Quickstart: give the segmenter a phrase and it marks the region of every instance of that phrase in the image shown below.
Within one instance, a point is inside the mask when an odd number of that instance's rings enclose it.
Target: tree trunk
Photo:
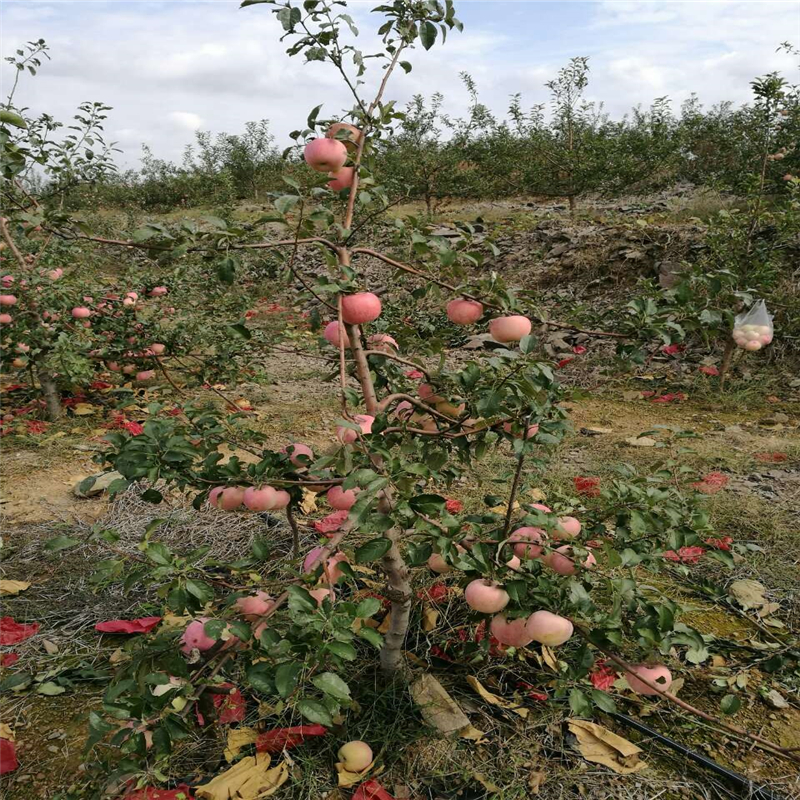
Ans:
[[[385,532],[384,536],[391,541],[392,546],[382,560],[382,564],[388,579],[387,597],[391,600],[391,622],[389,630],[386,634],[380,656],[381,668],[385,674],[394,674],[399,670],[403,662],[403,647],[409,623],[412,596],[408,569],[396,544],[400,534],[399,529]]]
[[[37,370],[38,377],[43,397],[45,402],[48,419],[52,422],[59,420],[63,414],[60,395],[55,379],[52,374],[43,370]]]
[[[570,214],[571,217],[574,217],[576,212],[576,200],[574,195],[569,195],[568,199]]]
[[[733,339],[731,337],[726,343],[725,349],[723,355],[720,371],[720,385],[719,387],[720,393],[724,393],[724,388],[727,375],[731,365],[732,359],[736,349],[736,345]]]

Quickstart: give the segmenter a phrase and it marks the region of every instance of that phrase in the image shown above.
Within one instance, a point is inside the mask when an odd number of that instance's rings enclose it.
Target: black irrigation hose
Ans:
[[[649,736],[725,779],[739,789],[748,800],[788,800],[785,796],[774,792],[768,788],[755,784],[746,777],[724,767],[707,757],[654,730],[646,725],[623,714],[615,712],[608,712],[608,716]]]

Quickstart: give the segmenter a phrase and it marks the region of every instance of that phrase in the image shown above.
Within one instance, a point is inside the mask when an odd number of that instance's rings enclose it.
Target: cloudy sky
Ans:
[[[268,119],[280,144],[286,144],[288,132],[303,125],[309,109],[324,101],[323,114],[330,116],[351,105],[330,67],[289,57],[277,39],[280,28],[266,4],[239,10],[237,0],[2,0],[3,29],[0,48],[4,57],[25,41],[46,38],[53,61],[44,65],[38,77],[25,80],[16,99],[36,111],[46,111],[65,121],[82,100],[100,100],[112,106],[106,132],[125,151],[120,162],[136,167],[142,143],[147,143],[159,157],[177,160],[196,130],[239,132],[247,120]],[[502,115],[510,93],[522,92],[525,106],[546,101],[545,83],[571,56],[590,56],[591,71],[588,99],[603,101],[611,115],[622,115],[631,107],[668,94],[676,107],[694,91],[708,105],[724,100],[746,103],[752,77],[777,69],[796,81],[797,59],[775,50],[786,39],[800,47],[800,2],[796,0],[678,0],[603,0],[591,2],[515,0],[454,0],[465,29],[431,51],[414,50],[412,73],[398,76],[386,96],[404,102],[415,93],[444,92],[449,113],[463,114],[467,98],[458,76],[466,70],[476,79],[482,100]],[[364,33],[375,29],[374,1],[349,3],[350,12]],[[13,70],[3,63],[1,74],[5,96]],[[363,35],[364,51],[374,39]]]

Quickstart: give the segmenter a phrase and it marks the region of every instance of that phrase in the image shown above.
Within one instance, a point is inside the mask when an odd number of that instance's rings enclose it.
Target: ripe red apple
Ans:
[[[0,284],[4,288],[10,288],[14,282],[15,278],[11,275],[5,275],[0,278]],[[5,242],[0,242],[4,246],[5,246]]]
[[[357,492],[361,491],[357,488],[345,490],[340,486],[333,486],[328,491],[326,496],[327,500],[331,507],[337,510],[348,510],[355,504]]]
[[[181,651],[188,655],[194,648],[202,652],[210,649],[216,644],[216,640],[213,639],[206,634],[204,628],[205,623],[210,619],[206,617],[201,617],[188,624],[181,638],[182,644]]]
[[[547,554],[542,558],[542,562],[554,571],[561,575],[567,576],[572,575],[576,572],[577,568],[572,552],[572,548],[568,545],[564,545]],[[596,564],[596,560],[591,551],[581,565],[585,568],[590,568]]]
[[[85,307],[76,307],[72,309],[71,314],[73,318],[78,319],[85,319],[91,316],[91,310]]]
[[[272,598],[268,593],[262,591],[258,591],[253,595],[238,598],[234,605],[247,621],[253,622],[257,622],[259,618],[269,611],[274,604]]]
[[[444,402],[446,399],[436,394],[434,387],[426,383],[420,383],[417,389],[418,396],[429,405]]]
[[[1,315],[0,313],[0,324],[11,324],[13,320],[11,315],[6,313],[2,313]]]
[[[511,559],[506,562],[506,566],[513,571],[520,571],[521,567],[521,560],[517,555],[513,555]]]
[[[432,553],[427,560],[427,566],[434,572],[441,574],[445,574],[451,572],[452,568],[445,560],[441,554],[437,553]]]
[[[228,487],[223,489],[217,501],[217,506],[223,510],[230,511],[239,508],[243,503],[244,490],[238,487]]]
[[[649,665],[643,664],[635,666],[636,675],[651,681],[664,691],[669,691],[672,681],[671,671],[665,665],[651,664]],[[658,695],[658,692],[647,685],[637,677],[626,672],[625,676],[629,686],[636,693],[642,695]]]
[[[155,376],[155,370],[145,370],[137,373],[136,376],[136,380],[142,382],[150,380]]]
[[[366,770],[373,762],[373,753],[369,745],[362,741],[350,741],[341,747],[338,752],[338,757],[340,762],[346,771],[353,773],[360,773]]]
[[[323,332],[323,337],[331,344],[338,348],[339,346],[339,322],[336,320],[328,323]],[[342,331],[345,349],[350,347],[350,341],[346,331],[343,329]]]
[[[157,286],[150,290],[149,296],[153,297],[157,297],[167,295],[168,291],[167,287],[163,286]]]
[[[408,419],[414,412],[414,407],[411,402],[404,400],[399,403],[395,408],[394,415],[402,419]]]
[[[532,325],[530,320],[523,316],[513,315],[512,316],[500,317],[491,320],[489,324],[489,331],[492,337],[498,342],[506,343],[519,340],[531,333]]]
[[[343,426],[337,426],[336,435],[338,440],[344,444],[354,443],[358,437],[358,433],[354,430]],[[372,425],[375,418],[370,415],[354,415],[353,422],[359,426],[362,434],[367,434],[371,433]]]
[[[532,639],[550,647],[561,645],[571,637],[573,632],[573,626],[570,620],[545,610],[541,610],[533,613],[527,620],[526,627]]]
[[[338,170],[329,174],[331,180],[327,183],[327,187],[333,191],[341,191],[352,187],[355,175],[354,167],[344,166]]]
[[[492,618],[490,625],[490,633],[502,644],[519,648],[527,646],[534,639],[527,627],[527,618],[521,618],[510,620],[503,614],[498,614]]]
[[[113,361],[106,363],[106,367],[111,371],[113,372],[117,372],[121,371],[121,369],[118,363]]]
[[[164,353],[166,349],[166,345],[159,343],[152,343],[149,349],[156,355],[160,355]]]
[[[547,538],[547,534],[543,529],[536,527],[522,527],[515,530],[509,537],[509,542],[516,543],[513,548],[515,555],[521,558],[534,559],[540,557],[543,551],[541,544]]]
[[[281,452],[288,455],[292,464],[299,467],[303,467],[307,466],[306,456],[309,462],[314,460],[314,454],[312,450],[309,446],[299,443],[293,443],[282,448]]]
[[[339,577],[343,574],[341,570],[337,565],[341,562],[346,562],[347,558],[344,553],[338,552],[327,559],[327,574],[332,583],[336,583]],[[303,573],[309,573],[314,572],[320,565],[317,561],[324,548],[321,545],[312,549],[306,556],[303,563]]]
[[[463,298],[451,300],[446,307],[446,313],[448,317],[453,323],[461,325],[471,325],[477,322],[482,316],[484,311],[483,306],[480,302]]]
[[[209,493],[208,497],[208,501],[211,506],[217,507],[219,499],[219,496],[223,491],[225,487],[219,486],[213,488]]]
[[[378,296],[370,292],[362,292],[350,295],[347,295],[342,298],[342,317],[345,323],[350,324],[361,324],[373,321],[380,316],[382,308],[381,302]]]
[[[367,339],[369,349],[390,353],[395,352],[399,350],[399,346],[396,340],[391,335],[380,333],[370,335]]]
[[[16,351],[22,353],[26,353],[30,351],[30,346],[25,343],[20,342],[15,347]]]
[[[276,490],[275,492],[273,504],[273,510],[280,510],[287,507],[291,501],[291,496],[286,490]]]
[[[470,607],[479,612],[493,614],[503,610],[511,599],[508,594],[497,582],[484,579],[477,579],[469,583],[465,589],[464,594],[465,600]]]
[[[319,172],[335,172],[345,165],[347,158],[347,150],[343,142],[334,139],[324,138],[318,138],[307,143],[304,149],[304,159],[311,168]]]
[[[243,504],[250,510],[260,512],[266,511],[272,509],[275,501],[276,490],[268,485],[261,488],[249,487],[244,491],[243,498]]]
[[[14,305],[19,301],[15,295],[8,294],[0,295],[0,306],[12,306]]]
[[[362,135],[362,131],[354,125],[339,122],[331,125],[325,135],[329,138],[335,138],[339,141],[343,142],[348,150],[355,151]],[[347,131],[347,137],[343,139],[336,134],[342,131]]]
[[[546,513],[552,513],[552,509],[544,504],[538,503],[533,503],[530,507],[539,510]]]
[[[577,518],[570,516],[558,517],[558,523],[553,534],[554,539],[571,539],[577,537],[581,531],[581,523]]]

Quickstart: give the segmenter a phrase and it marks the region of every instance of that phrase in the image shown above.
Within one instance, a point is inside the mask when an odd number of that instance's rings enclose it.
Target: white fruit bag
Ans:
[[[733,331],[733,339],[740,348],[750,351],[756,351],[767,345],[772,341],[774,331],[772,321],[773,317],[768,313],[764,300],[759,300],[746,312],[736,316]]]

